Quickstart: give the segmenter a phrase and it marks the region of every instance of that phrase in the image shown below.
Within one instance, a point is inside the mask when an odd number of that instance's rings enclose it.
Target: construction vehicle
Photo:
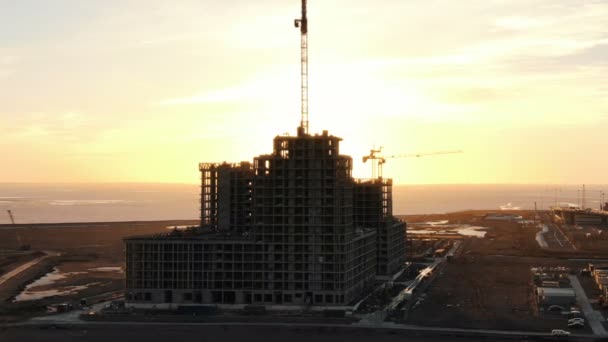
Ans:
[[[373,161],[372,162],[372,178],[382,178],[382,165],[386,163],[386,159],[395,158],[408,158],[415,157],[417,158],[426,156],[450,154],[461,153],[464,152],[460,150],[446,151],[440,151],[425,153],[400,154],[394,155],[382,156],[381,154],[383,146],[377,149],[372,148],[369,155],[361,157],[364,164],[369,160]]]

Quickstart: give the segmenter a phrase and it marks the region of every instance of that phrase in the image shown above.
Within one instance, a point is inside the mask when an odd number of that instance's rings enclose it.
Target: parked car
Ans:
[[[548,307],[548,310],[551,311],[563,311],[564,309],[564,307],[557,305],[552,305]]]
[[[574,321],[576,322],[569,323],[568,326],[570,328],[582,328],[584,327],[584,323],[579,321]]]
[[[586,321],[582,318],[571,318],[573,319],[569,319],[568,322],[568,323],[579,322],[583,323]]]
[[[559,329],[553,329],[551,333],[552,336],[569,336],[570,334],[570,332]]]

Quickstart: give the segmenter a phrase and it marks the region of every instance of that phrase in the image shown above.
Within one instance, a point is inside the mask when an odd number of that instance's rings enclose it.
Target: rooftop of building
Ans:
[[[590,208],[584,209],[577,207],[556,207],[552,208],[554,211],[571,213],[586,214],[600,215],[604,216],[608,216],[608,211],[605,210],[591,209]]]
[[[236,234],[236,233],[228,231],[217,231],[208,227],[193,226],[185,229],[175,229],[165,232],[154,234],[143,235],[127,237],[123,240],[129,241],[140,240],[211,240],[234,241],[242,241],[251,240],[249,233]]]
[[[570,288],[566,288],[546,287],[538,287],[537,289],[538,293],[543,295],[546,296],[575,296],[575,292],[574,289]]]
[[[243,242],[244,241],[254,241],[250,233],[246,232],[240,234],[229,231],[217,231],[208,227],[193,226],[185,229],[174,229],[170,231],[154,234],[142,235],[126,237],[125,241],[161,240],[165,241],[172,240],[193,240],[216,241],[236,242],[237,241]],[[375,233],[375,229],[371,228],[355,228],[355,236],[362,236]],[[402,221],[396,221],[396,225]]]

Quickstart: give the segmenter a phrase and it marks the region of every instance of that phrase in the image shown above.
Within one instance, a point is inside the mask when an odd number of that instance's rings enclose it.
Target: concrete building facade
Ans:
[[[253,163],[227,164],[202,163],[198,166],[201,173],[201,227],[144,237],[125,238],[127,305],[146,307],[174,307],[182,305],[216,304],[227,305],[300,305],[327,307],[346,307],[365,294],[377,276],[389,278],[403,267],[405,255],[405,223],[392,217],[392,183],[390,179],[356,180],[352,178],[352,158],[339,153],[340,138],[328,134],[310,135],[299,131],[297,136],[276,136],[272,153],[254,158]]]

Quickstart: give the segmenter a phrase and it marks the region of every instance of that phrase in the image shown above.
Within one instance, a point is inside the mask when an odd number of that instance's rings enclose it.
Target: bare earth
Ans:
[[[584,263],[567,260],[587,253],[579,251],[541,249],[535,240],[536,227],[523,227],[516,223],[483,220],[484,211],[469,211],[439,215],[419,215],[406,217],[408,223],[441,220],[490,228],[485,238],[465,238],[462,257],[445,265],[427,290],[427,300],[407,315],[405,322],[422,325],[468,328],[540,331],[549,331],[562,323],[539,316],[533,299],[530,266],[557,266],[582,267]],[[60,256],[50,257],[21,273],[0,287],[0,322],[13,321],[44,313],[47,304],[70,302],[77,304],[82,297],[92,302],[108,298],[124,289],[124,274],[116,269],[124,266],[124,248],[122,238],[129,236],[150,234],[167,231],[167,226],[184,225],[195,225],[198,221],[163,221],[157,222],[89,223],[63,224],[21,225],[17,229],[7,225],[0,227],[0,275],[41,255],[42,251],[58,252]],[[67,275],[51,286],[63,288],[88,285],[88,288],[70,295],[16,303],[11,301],[25,286],[53,269]],[[21,243],[30,245],[32,252],[15,252]],[[526,218],[532,218],[532,212],[516,212]],[[608,257],[608,252],[599,256],[596,250],[592,256]]]
[[[47,305],[56,303],[71,302],[77,305],[81,298],[88,298],[92,301],[101,300],[124,288],[124,248],[122,239],[128,236],[152,234],[167,231],[167,226],[184,225],[195,225],[198,221],[161,221],[155,222],[87,223],[18,225],[16,229],[9,225],[0,225],[0,276],[43,255],[45,251],[53,255],[15,275],[0,285],[0,321],[13,321],[33,315],[39,315],[44,313]],[[54,269],[58,270],[64,277],[49,285],[35,288],[39,291],[54,289],[70,290],[77,286],[87,288],[65,296],[57,296],[44,299],[20,302],[12,301],[26,286]],[[30,251],[15,252],[22,245],[30,245]]]

